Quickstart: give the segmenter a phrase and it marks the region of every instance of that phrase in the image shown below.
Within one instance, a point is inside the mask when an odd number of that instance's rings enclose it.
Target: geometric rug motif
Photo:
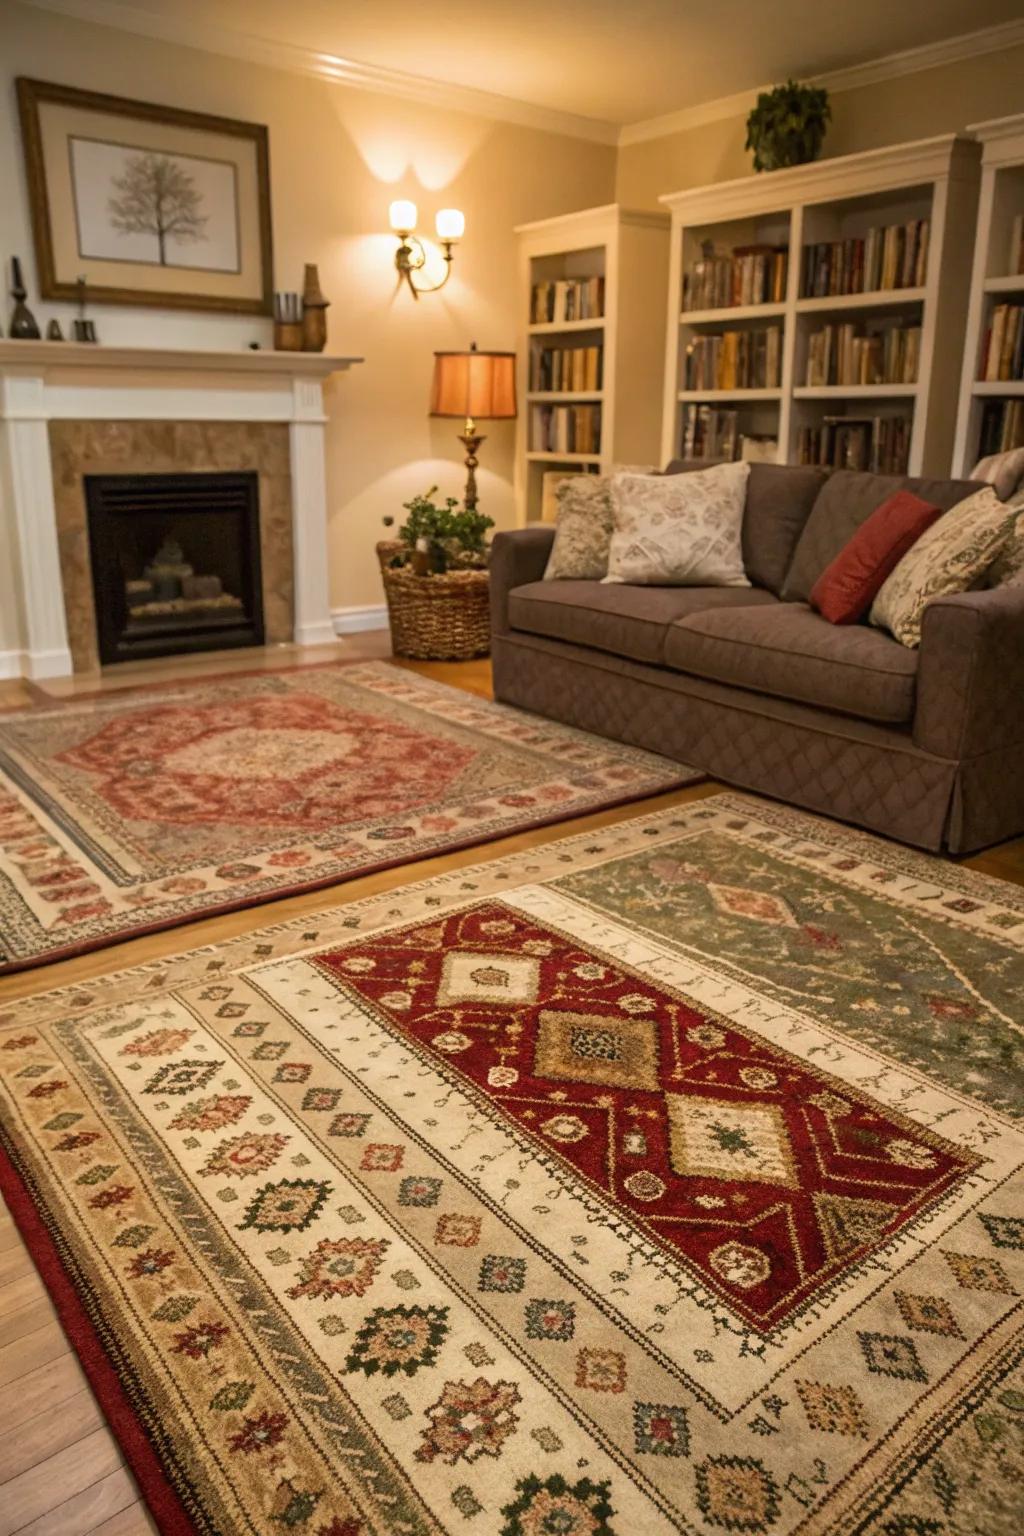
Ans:
[[[554,1536],[1017,1536],[1024,1471],[1024,1142],[1016,1068],[1024,974],[1024,895],[1016,888],[752,798],[726,794],[504,856],[0,1007],[0,1185],[163,1536],[248,1531],[254,1536]],[[782,1245],[734,1231],[738,1211],[786,1205],[812,1270],[785,1321],[750,1316],[770,1292]],[[688,1237],[721,1224],[728,1251],[717,1272]],[[692,1191],[692,1219],[658,1224],[658,1210]]]
[[[687,767],[468,695],[382,663],[311,667],[113,692],[0,717],[0,970],[19,969],[238,906],[266,901],[654,793],[701,777]]]
[[[444,919],[403,928],[317,958],[319,967],[372,1008],[387,1026],[482,1095],[495,1114],[508,1118],[546,1156],[565,1164],[755,1328],[769,1334],[907,1226],[979,1166],[980,1159],[771,1044],[728,1023],[627,966],[616,965],[502,903],[485,901]]]

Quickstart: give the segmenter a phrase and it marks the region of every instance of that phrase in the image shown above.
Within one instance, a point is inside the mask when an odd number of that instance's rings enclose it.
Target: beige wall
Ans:
[[[833,119],[826,138],[825,155],[843,155],[962,129],[972,123],[1024,110],[1024,45],[832,95]],[[751,154],[744,148],[746,113],[619,149],[616,184],[616,200],[633,207],[657,206],[658,195],[752,174]]]
[[[12,80],[19,74],[261,122],[269,126],[276,285],[299,289],[304,261],[319,262],[322,287],[330,300],[328,350],[365,355],[366,363],[328,385],[331,596],[334,607],[379,604],[383,599],[373,551],[384,513],[397,513],[412,494],[439,482],[443,493],[459,495],[464,482],[455,422],[429,420],[427,413],[433,350],[468,346],[513,348],[516,334],[514,224],[610,201],[614,190],[615,149],[405,102],[85,24],[0,0],[0,258],[22,254],[37,319],[59,315],[67,332],[72,309],[38,301]],[[388,202],[399,195],[416,199],[428,231],[438,206],[460,206],[467,216],[467,233],[445,292],[414,301],[407,291],[396,293],[392,237],[387,232]],[[260,320],[96,306],[93,311],[102,343],[245,347],[250,338],[269,342],[269,326]],[[513,424],[493,423],[482,451],[481,504],[500,524],[512,521]],[[0,652],[18,646],[8,552],[0,547]]]

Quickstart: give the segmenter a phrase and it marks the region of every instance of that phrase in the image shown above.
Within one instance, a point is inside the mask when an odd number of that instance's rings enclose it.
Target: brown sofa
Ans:
[[[815,579],[884,496],[904,486],[947,509],[977,487],[970,482],[927,480],[787,466],[752,465],[744,517],[743,548],[750,589],[650,587],[542,580],[554,529],[544,524],[496,535],[490,566],[495,697],[503,701],[694,765],[727,782],[821,812],[928,849],[968,852],[1024,831],[1024,587],[979,590],[936,600],[927,607],[920,650],[910,650],[868,624],[832,627],[807,605]]]

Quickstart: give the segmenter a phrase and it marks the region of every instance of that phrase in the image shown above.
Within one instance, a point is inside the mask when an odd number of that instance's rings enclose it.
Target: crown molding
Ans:
[[[870,61],[811,77],[807,83],[822,86],[832,92],[851,90],[1024,44],[1024,20],[1017,20],[895,53]],[[756,103],[759,92],[772,89],[768,84],[754,89],[722,97],[671,113],[625,125],[619,132],[618,145],[622,147],[681,132],[748,113]]]
[[[318,78],[325,81],[452,110],[615,147],[619,133],[618,125],[456,84],[439,81],[205,23],[142,10],[123,0],[21,0],[22,5],[165,42]]]
[[[128,0],[19,0],[25,6],[177,45],[193,48],[368,91],[611,146],[624,147],[747,114],[756,103],[759,92],[772,87],[764,85],[623,126],[460,85],[447,83],[233,30],[139,9]],[[835,92],[854,89],[1024,44],[1024,20],[1008,22],[815,76],[809,81]]]

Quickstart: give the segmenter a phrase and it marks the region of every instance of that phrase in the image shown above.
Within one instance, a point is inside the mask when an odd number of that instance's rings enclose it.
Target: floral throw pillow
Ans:
[[[891,573],[879,591],[869,614],[872,625],[889,630],[899,642],[913,649],[920,645],[923,612],[928,603],[938,597],[967,590],[982,578],[1010,536],[1020,506],[1000,501],[994,489],[987,485],[954,506],[927,530]]]
[[[659,585],[749,587],[742,560],[741,532],[750,464],[737,462],[672,476],[621,474],[613,476],[610,488],[615,525],[610,544],[607,582]]]
[[[609,477],[596,475],[574,475],[561,481],[557,488],[557,512],[555,536],[544,576],[544,580],[565,579],[601,580],[607,574],[609,547],[613,527]]]

